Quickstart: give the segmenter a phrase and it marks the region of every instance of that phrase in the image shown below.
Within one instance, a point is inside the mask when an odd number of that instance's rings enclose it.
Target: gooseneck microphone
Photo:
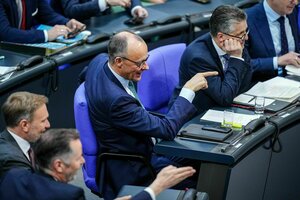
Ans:
[[[266,119],[265,117],[260,117],[258,118],[253,120],[248,123],[244,128],[242,134],[239,135],[228,144],[224,146],[221,148],[221,152],[225,153],[228,149],[236,144],[242,139],[246,136],[252,134],[250,133],[254,132],[259,129],[265,125]]]

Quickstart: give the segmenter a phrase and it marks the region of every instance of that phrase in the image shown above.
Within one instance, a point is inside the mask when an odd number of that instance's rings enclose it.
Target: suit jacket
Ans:
[[[45,24],[53,26],[57,24],[65,25],[68,21],[68,19],[54,12],[52,8],[48,4],[47,0],[26,0],[26,30],[22,30],[18,29],[19,22],[18,11],[17,5],[15,0],[0,0],[0,24],[1,22],[0,31],[0,40],[5,41],[23,43],[40,43],[45,41],[44,33],[40,30],[30,29],[34,26],[38,24]]]
[[[149,193],[145,191],[141,191],[141,192],[132,197],[131,200],[152,200],[152,199]]]
[[[33,170],[33,169],[30,162],[27,158],[23,153],[21,149],[15,140],[6,129],[5,131],[1,132],[0,139],[0,180],[2,176],[3,177],[6,172],[13,168],[24,168]]]
[[[267,79],[273,77],[277,75],[277,71],[274,70],[273,61],[273,57],[277,56],[275,50],[266,14],[262,2],[246,10],[248,16],[247,21],[249,29],[249,39],[247,42],[246,46],[249,52],[251,58],[251,65],[253,69],[255,79]],[[299,41],[297,15],[297,9],[295,8],[293,13],[287,16],[289,20],[291,27],[295,42],[296,52],[299,52],[299,48],[298,43]]]
[[[167,140],[173,140],[183,124],[189,120],[196,111],[195,107],[184,98],[178,97],[170,110],[165,117],[161,118],[150,114],[141,106],[138,100],[128,94],[116,77],[112,73],[107,64],[107,55],[101,54],[91,62],[88,68],[85,85],[86,95],[90,113],[91,122],[99,143],[100,153],[107,152],[119,152],[133,154],[140,154],[150,161],[152,158],[153,143],[150,137],[161,138]],[[106,165],[106,176],[104,188],[104,198],[109,199],[114,198],[123,185],[127,184],[132,185],[146,185],[150,184],[149,173],[145,166],[138,162],[114,160],[109,160]],[[113,195],[111,196],[107,195],[110,191]]]
[[[249,89],[251,84],[252,71],[249,64],[250,58],[245,48],[243,54],[244,61],[236,58],[230,58],[228,64],[228,70],[224,73],[221,61],[213,45],[211,35],[207,33],[194,41],[187,47],[182,56],[179,71],[179,86],[176,87],[171,101],[171,105],[174,98],[178,96],[180,90],[187,81],[197,73],[211,71],[218,71],[219,75],[206,78],[208,83],[208,89],[198,91],[193,102],[197,109],[199,114],[209,109],[214,106],[230,106],[234,98],[239,94]]]
[[[0,183],[0,199],[3,200],[65,200],[85,200],[83,189],[70,184],[63,183],[55,180],[50,176],[43,173],[35,173],[29,170],[23,169],[11,169],[5,176]]]
[[[100,9],[98,4],[98,0],[52,0],[51,3],[52,8],[57,12],[60,13],[69,18],[74,18],[78,20],[88,19],[89,18],[94,16],[98,16],[102,13],[100,13]],[[141,4],[140,0],[131,0],[131,6],[130,10],[128,9],[129,13],[132,8]],[[106,10],[101,14],[109,14],[111,10]]]

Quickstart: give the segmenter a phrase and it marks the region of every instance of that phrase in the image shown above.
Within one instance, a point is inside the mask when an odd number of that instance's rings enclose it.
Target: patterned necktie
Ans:
[[[284,54],[288,53],[289,49],[288,51],[288,44],[285,28],[285,18],[286,17],[282,16],[277,19],[277,20],[280,24],[280,35],[281,41],[280,39],[281,45],[281,50],[280,55],[284,55]],[[281,68],[283,67],[278,67],[278,74],[279,76],[283,76],[285,74],[283,69]]]
[[[128,83],[128,87],[129,89],[132,93],[136,100],[137,99],[140,103],[141,105],[144,109],[144,107],[141,102],[139,98],[134,85],[132,81],[129,81]]]
[[[25,30],[26,28],[26,7],[25,0],[21,0],[22,6],[22,12],[21,25],[21,29]]]
[[[224,72],[226,72],[228,68],[229,58],[230,60],[230,55],[226,54],[224,54],[223,56],[222,54],[223,59],[222,63],[223,61],[223,66]]]
[[[35,170],[35,162],[34,153],[32,148],[31,147],[28,151],[29,161],[30,159],[31,165]]]

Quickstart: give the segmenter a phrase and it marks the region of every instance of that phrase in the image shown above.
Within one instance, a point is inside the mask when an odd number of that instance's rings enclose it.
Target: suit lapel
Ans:
[[[210,34],[208,34],[208,35],[205,39],[205,43],[210,52],[212,57],[213,57],[213,59],[216,63],[217,70],[222,79],[224,78],[224,75],[223,66],[220,59],[218,54],[212,42],[212,39]]]
[[[259,23],[254,24],[255,28],[256,28],[260,38],[260,41],[262,41],[262,45],[264,45],[266,49],[267,52],[269,52],[269,55],[276,55],[275,49],[273,43],[273,41],[269,27],[268,20],[265,13],[263,6],[263,4],[261,4],[256,16],[257,20]],[[257,38],[253,38],[254,40]]]
[[[289,15],[286,16],[288,17],[290,24],[291,28],[295,43],[295,51],[298,52],[299,52],[298,39],[299,34],[298,31],[297,16],[297,14],[296,9],[298,8],[295,8],[293,13]]]

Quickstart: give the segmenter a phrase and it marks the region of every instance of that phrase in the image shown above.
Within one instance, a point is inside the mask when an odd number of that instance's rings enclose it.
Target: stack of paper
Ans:
[[[216,122],[218,122],[222,123],[223,121],[224,112],[222,111],[212,110],[210,109],[203,115],[201,119],[204,120]],[[238,120],[240,124],[244,125],[243,126],[247,124],[254,119],[256,119],[260,117],[260,115],[251,115],[238,113],[234,113],[233,122],[233,123]]]
[[[286,69],[288,74],[293,75],[300,76],[300,68],[298,68],[292,65],[288,65],[284,68]]]
[[[264,82],[259,82],[248,91],[244,94],[247,94],[253,96],[263,96],[263,97],[275,99],[280,100],[291,102],[300,95],[300,82],[295,81],[281,77],[276,77],[271,79]]]

